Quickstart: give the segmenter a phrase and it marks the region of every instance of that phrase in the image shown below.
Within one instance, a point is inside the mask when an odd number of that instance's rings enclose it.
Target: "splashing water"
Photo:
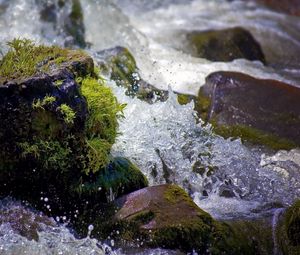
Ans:
[[[90,53],[120,45],[129,48],[135,57],[143,79],[161,89],[196,95],[206,76],[213,71],[226,70],[244,72],[259,78],[269,78],[286,81],[298,85],[300,80],[299,52],[300,48],[300,24],[299,19],[267,10],[245,1],[196,0],[192,1],[178,0],[151,1],[139,0],[130,1],[126,0],[91,0],[82,2],[87,41],[91,43]],[[176,183],[185,188],[199,206],[217,218],[223,219],[246,216],[253,217],[275,203],[285,206],[291,204],[300,194],[300,150],[274,152],[244,146],[240,140],[230,141],[215,135],[209,127],[196,120],[192,103],[182,106],[177,103],[175,94],[170,91],[170,98],[165,102],[157,102],[151,105],[136,99],[125,96],[124,90],[108,80],[120,102],[128,104],[125,110],[125,119],[120,122],[119,132],[121,133],[112,151],[113,156],[125,156],[138,165],[150,181],[151,185],[163,183]],[[215,62],[193,57],[184,50],[185,44],[184,33],[195,30],[216,29],[231,27],[239,25],[249,29],[262,46],[270,66],[264,66],[258,61],[235,60],[229,63]],[[47,228],[39,233],[39,241],[29,241],[12,230],[8,224],[0,224],[0,254],[123,254],[122,250],[113,251],[107,246],[89,237],[79,240],[64,226]],[[4,42],[15,37],[27,37],[43,43],[65,45],[65,39],[60,27],[40,19],[41,6],[33,0],[0,0],[0,50],[5,51]],[[137,254],[178,254],[159,249],[149,250],[134,253]],[[58,19],[62,19],[69,10],[65,9],[58,14]],[[12,202],[11,206],[21,206]]]

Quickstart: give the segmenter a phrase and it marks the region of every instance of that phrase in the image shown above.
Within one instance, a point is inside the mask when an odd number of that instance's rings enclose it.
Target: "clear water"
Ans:
[[[193,1],[167,0],[162,1],[130,0],[81,0],[84,11],[86,34],[86,40],[92,44],[89,51],[92,55],[101,50],[119,45],[128,47],[135,57],[142,77],[150,83],[161,89],[170,90],[170,98],[165,102],[157,102],[151,105],[124,95],[124,90],[108,80],[108,85],[112,87],[120,102],[128,104],[125,110],[125,119],[121,120],[119,130],[121,134],[113,147],[112,154],[124,156],[136,163],[149,179],[151,185],[169,182],[176,183],[186,189],[200,207],[220,219],[239,217],[254,217],[271,209],[275,203],[284,206],[291,204],[300,194],[300,149],[275,152],[245,146],[238,140],[226,140],[215,135],[210,128],[196,121],[192,103],[182,106],[177,103],[176,97],[171,90],[195,95],[209,73],[220,70],[240,71],[261,78],[270,78],[286,81],[296,85],[300,83],[300,54],[300,19],[264,9],[246,1],[236,1],[232,3],[219,0],[197,0]],[[193,57],[183,51],[186,43],[183,36],[187,31],[231,27],[239,25],[250,30],[261,44],[270,66],[266,67],[257,61],[236,60],[230,63],[215,62]],[[9,224],[1,224],[0,229],[0,254],[123,254],[121,250],[112,251],[109,247],[89,237],[79,240],[64,226],[44,230],[40,234],[39,242],[27,240],[10,229]],[[67,39],[63,35],[62,27],[56,26],[49,22],[42,22],[39,17],[40,7],[34,0],[0,0],[0,49],[5,52],[6,48],[4,42],[15,37],[28,37],[44,43],[64,45]],[[170,251],[158,250],[135,251],[136,254],[170,254]],[[58,19],[62,19],[68,12],[68,6],[58,14]],[[21,206],[15,202],[11,202],[10,206]]]

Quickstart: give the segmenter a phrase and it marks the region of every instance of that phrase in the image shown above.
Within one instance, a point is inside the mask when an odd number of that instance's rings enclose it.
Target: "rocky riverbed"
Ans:
[[[0,4],[0,123],[0,254],[279,254],[299,254],[300,246],[300,153],[299,149],[300,37],[299,3],[292,0],[281,1],[169,0],[160,1],[124,0],[66,0],[40,1],[2,0]]]

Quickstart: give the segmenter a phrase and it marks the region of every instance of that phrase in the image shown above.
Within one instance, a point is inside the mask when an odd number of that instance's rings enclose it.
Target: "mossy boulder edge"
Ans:
[[[259,43],[255,39],[249,31],[248,32],[245,28],[239,27],[230,28],[221,30],[193,31],[187,34],[187,40],[190,45],[190,47],[193,51],[193,56],[198,57],[205,58],[212,61],[216,61],[229,62],[239,58],[247,59],[252,61],[257,60],[266,63],[265,58],[262,50]]]
[[[36,45],[28,40],[16,39],[10,43],[11,49],[0,62],[1,70],[0,101],[0,143],[2,149],[0,153],[0,179],[1,183],[0,196],[10,196],[27,201],[50,214],[62,215],[73,215],[73,211],[79,209],[92,198],[98,197],[99,202],[107,200],[107,193],[115,191],[119,195],[147,186],[147,182],[140,171],[125,160],[117,159],[118,164],[111,163],[110,150],[117,136],[118,118],[122,116],[123,105],[118,103],[110,88],[105,85],[103,80],[95,71],[94,64],[92,58],[82,51],[74,51],[53,46]],[[45,208],[41,196],[49,198],[49,208]],[[96,183],[101,183],[94,189],[83,189],[84,185],[95,187]],[[110,179],[110,184],[104,180]]]

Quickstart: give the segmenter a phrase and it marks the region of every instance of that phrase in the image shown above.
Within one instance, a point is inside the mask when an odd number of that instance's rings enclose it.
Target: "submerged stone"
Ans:
[[[56,222],[52,219],[48,217],[41,213],[38,213],[29,208],[27,208],[21,205],[12,205],[8,203],[4,203],[2,200],[2,205],[0,208],[0,236],[1,234],[1,227],[5,227],[6,229],[10,229],[16,234],[23,236],[29,240],[33,240],[37,241],[39,240],[39,236],[38,232],[44,231],[48,228],[52,228],[57,226]]]
[[[222,30],[194,31],[187,34],[187,39],[190,45],[194,52],[193,55],[197,57],[205,58],[212,61],[219,61],[228,62],[237,59],[242,58],[250,60],[258,60],[265,64],[265,58],[262,50],[259,44],[251,34],[245,29],[241,27],[235,27]]]
[[[156,101],[165,101],[168,97],[168,92],[157,89],[153,86],[144,81],[139,75],[139,71],[137,67],[136,62],[134,58],[127,48],[120,47],[116,47],[114,48],[105,50],[97,53],[100,59],[99,63],[102,73],[108,75],[113,80],[115,81],[117,85],[126,88],[126,95],[133,97],[136,97],[149,103],[152,103]]]
[[[300,145],[300,105],[299,101],[300,93],[300,89],[292,85],[273,80],[267,80],[257,79],[246,74],[231,72],[217,72],[209,75],[206,79],[206,83],[200,89],[196,104],[196,108],[202,119],[212,124],[214,128],[215,132],[225,137],[239,137],[244,141],[253,143],[266,145],[274,149],[289,149]]]

